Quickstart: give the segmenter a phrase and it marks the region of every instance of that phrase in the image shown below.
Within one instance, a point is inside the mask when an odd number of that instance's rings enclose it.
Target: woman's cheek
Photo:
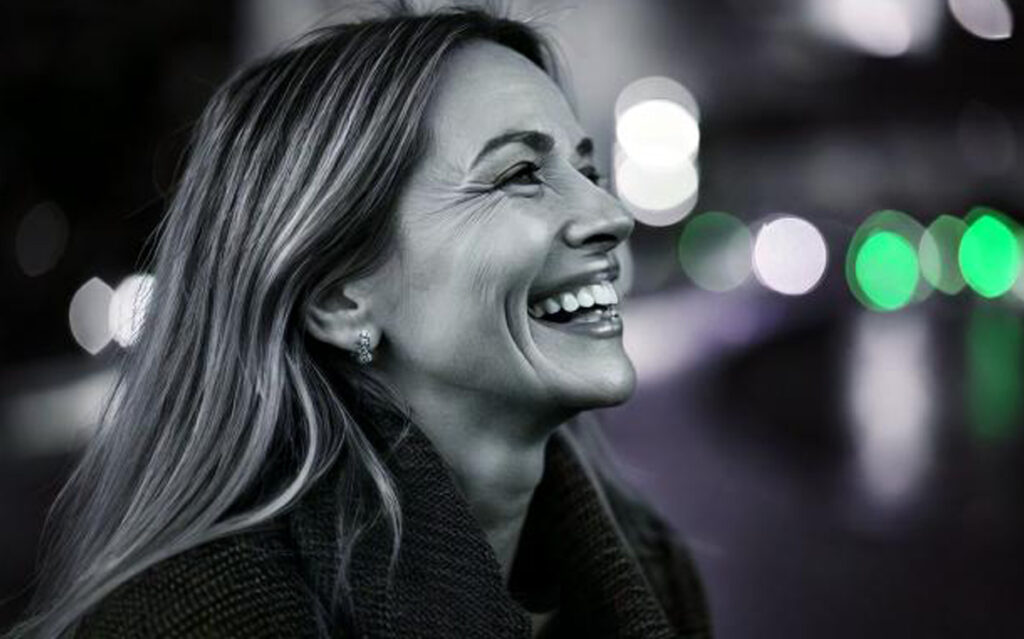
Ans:
[[[550,254],[556,231],[549,219],[531,215],[518,215],[514,224],[509,224],[492,238],[494,255],[511,271],[518,273],[527,273],[532,277],[541,271]]]

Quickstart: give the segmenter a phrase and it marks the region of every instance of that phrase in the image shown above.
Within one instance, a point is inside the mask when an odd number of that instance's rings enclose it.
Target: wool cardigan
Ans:
[[[397,484],[403,515],[403,531],[397,566],[388,584],[391,536],[382,523],[372,526],[356,546],[347,569],[353,598],[335,619],[326,614],[338,564],[334,523],[340,507],[334,495],[333,472],[324,474],[290,511],[267,524],[195,547],[151,566],[110,593],[80,622],[75,636],[88,638],[315,637],[529,639],[532,635],[531,611],[557,610],[539,636],[650,639],[677,637],[700,639],[712,636],[703,590],[690,555],[659,516],[624,496],[595,472],[571,432],[563,426],[548,439],[543,477],[534,493],[508,582],[481,526],[475,520],[448,467],[426,436],[411,422],[378,417],[372,438]],[[628,512],[645,520],[646,535],[628,535],[616,520]]]

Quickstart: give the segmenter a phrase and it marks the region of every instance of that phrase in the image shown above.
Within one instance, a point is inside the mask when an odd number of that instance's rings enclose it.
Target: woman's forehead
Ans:
[[[516,130],[544,132],[553,138],[557,146],[572,150],[584,135],[562,92],[550,77],[524,56],[506,47],[487,41],[478,41],[469,44],[454,53],[447,64],[428,116],[432,131],[433,151],[447,156],[451,160],[467,166],[486,143],[494,137]]]

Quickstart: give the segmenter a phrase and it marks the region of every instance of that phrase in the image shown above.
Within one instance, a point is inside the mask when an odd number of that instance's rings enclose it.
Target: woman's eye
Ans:
[[[538,185],[543,182],[538,175],[540,167],[532,162],[523,162],[514,167],[499,180],[499,186],[504,186],[509,184],[520,185]]]

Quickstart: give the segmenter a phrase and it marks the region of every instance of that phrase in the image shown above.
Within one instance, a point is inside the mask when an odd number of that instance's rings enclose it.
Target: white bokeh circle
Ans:
[[[822,235],[815,226],[806,220],[793,216],[780,216],[764,224],[757,233],[753,251],[753,269],[756,277],[765,287],[785,295],[802,295],[808,293],[821,281],[826,269],[828,258],[827,246]]]

